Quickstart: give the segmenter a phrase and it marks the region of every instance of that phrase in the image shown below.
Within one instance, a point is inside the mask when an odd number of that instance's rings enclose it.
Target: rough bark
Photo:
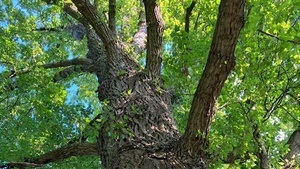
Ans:
[[[211,47],[205,68],[199,83],[193,100],[185,133],[181,140],[180,146],[179,147],[182,152],[187,152],[193,156],[204,156],[208,145],[208,136],[211,122],[215,113],[215,104],[224,83],[231,71],[235,65],[235,59],[234,52],[238,36],[244,23],[244,9],[245,1],[237,0],[222,0],[219,9],[218,18]]]

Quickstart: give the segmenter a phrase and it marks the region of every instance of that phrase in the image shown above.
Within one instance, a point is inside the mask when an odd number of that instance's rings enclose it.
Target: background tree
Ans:
[[[255,167],[266,168],[283,166],[287,168],[296,166],[299,158],[298,128],[299,124],[299,75],[299,12],[297,8],[300,4],[291,0],[279,1],[255,1],[223,0],[219,3],[208,1],[157,1],[153,0],[133,1],[113,0],[31,1],[14,0],[0,2],[0,22],[1,42],[0,75],[1,149],[0,158],[3,168],[19,167],[70,168],[138,168],[202,168]]]

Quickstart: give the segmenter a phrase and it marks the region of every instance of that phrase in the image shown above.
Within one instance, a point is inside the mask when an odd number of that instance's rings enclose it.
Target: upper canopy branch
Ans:
[[[72,1],[76,6],[80,12],[85,18],[93,27],[95,30],[97,34],[101,39],[105,45],[109,45],[113,43],[116,39],[116,37],[113,33],[104,22],[104,18],[102,18],[97,9],[91,4],[89,0],[72,0]]]
[[[156,1],[157,0],[143,0],[145,8],[146,15],[147,29],[147,42],[146,46],[147,50],[146,59],[146,68],[152,76],[156,77],[160,76],[162,57],[161,58],[162,48],[162,41],[164,28],[164,24],[160,9]]]

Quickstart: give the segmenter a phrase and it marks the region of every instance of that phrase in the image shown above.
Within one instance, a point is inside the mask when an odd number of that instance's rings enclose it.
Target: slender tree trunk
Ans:
[[[245,1],[241,0],[222,0],[220,4],[218,18],[209,54],[205,68],[198,85],[192,104],[186,130],[181,140],[179,149],[184,152],[190,154],[194,157],[201,156],[199,157],[204,157],[209,146],[208,137],[212,120],[215,113],[215,105],[225,81],[235,65],[235,58],[234,53],[239,33],[244,23],[244,9]]]

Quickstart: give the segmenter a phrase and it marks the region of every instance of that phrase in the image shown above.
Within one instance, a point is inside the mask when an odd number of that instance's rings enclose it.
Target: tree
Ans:
[[[300,91],[299,72],[299,9],[299,2],[289,1],[261,1],[223,0],[219,3],[208,1],[159,1],[153,0],[133,1],[111,0],[107,1],[87,0],[58,1],[50,0],[29,2],[28,1],[1,1],[1,58],[0,109],[2,118],[1,127],[1,156],[2,168],[50,167],[48,168],[76,166],[80,168],[128,168],[205,168],[238,166],[248,168],[257,166],[264,168],[283,166],[287,168],[296,166],[299,158],[298,152],[299,96]],[[72,89],[79,93],[72,94]]]

